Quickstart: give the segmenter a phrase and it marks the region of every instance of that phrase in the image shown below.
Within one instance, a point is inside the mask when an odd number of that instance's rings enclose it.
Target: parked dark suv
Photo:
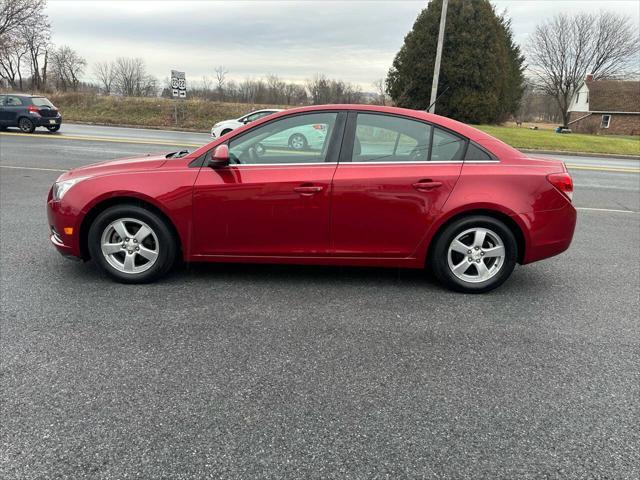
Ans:
[[[32,133],[36,127],[44,127],[52,132],[59,131],[63,117],[57,109],[47,98],[36,95],[10,93],[8,94],[0,94],[0,130],[4,130],[8,127],[17,127],[23,132],[28,133]]]

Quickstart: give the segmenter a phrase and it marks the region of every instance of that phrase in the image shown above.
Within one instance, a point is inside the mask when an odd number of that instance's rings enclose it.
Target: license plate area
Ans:
[[[50,119],[49,122],[51,124],[56,124],[56,120],[52,119]]]

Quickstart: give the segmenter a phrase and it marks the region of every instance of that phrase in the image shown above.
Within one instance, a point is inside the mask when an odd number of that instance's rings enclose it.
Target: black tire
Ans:
[[[289,137],[288,143],[289,147],[294,150],[306,150],[308,147],[308,142],[306,138],[303,134],[295,133]]]
[[[166,274],[174,264],[177,254],[177,245],[176,240],[167,222],[155,213],[141,207],[132,205],[119,205],[108,208],[98,215],[91,225],[88,234],[88,249],[92,258],[102,270],[115,280],[122,283],[147,283],[155,280]],[[139,273],[126,273],[117,269],[110,263],[102,252],[101,243],[103,234],[110,224],[119,219],[131,219],[145,223],[157,238],[157,257],[148,269]],[[151,239],[155,246],[155,238]],[[124,250],[121,255],[126,256]]]
[[[445,227],[435,238],[433,247],[430,252],[429,264],[436,278],[449,289],[465,293],[483,293],[497,288],[509,278],[515,266],[518,256],[517,242],[513,233],[503,222],[491,217],[480,215],[473,215],[458,219]],[[500,267],[488,280],[475,282],[462,280],[453,271],[449,264],[449,248],[458,236],[474,228],[486,229],[490,232],[486,241],[490,242],[494,233],[504,246],[504,255],[500,260],[492,258],[487,253],[487,258],[481,258],[479,262],[500,262]],[[466,254],[450,253],[459,259],[451,264],[458,266],[460,261],[469,261],[470,271],[466,270],[472,276],[480,273],[473,264],[479,260],[469,260]],[[469,246],[471,255],[476,254],[473,246]],[[482,251],[485,247],[481,247],[480,254],[485,255]]]
[[[28,118],[24,117],[23,117],[19,119],[18,124],[19,129],[24,133],[33,133],[35,129],[35,125],[33,121]]]
[[[59,128],[62,126],[58,125],[53,125],[55,126],[49,126],[45,127],[51,132],[56,132],[61,129]]]

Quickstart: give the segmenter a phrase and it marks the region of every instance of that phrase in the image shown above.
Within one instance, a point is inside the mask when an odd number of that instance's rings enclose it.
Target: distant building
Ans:
[[[588,75],[583,84],[577,91],[572,99],[569,109],[570,116],[569,127],[574,132],[597,134],[640,135],[640,81],[593,80],[591,75]]]

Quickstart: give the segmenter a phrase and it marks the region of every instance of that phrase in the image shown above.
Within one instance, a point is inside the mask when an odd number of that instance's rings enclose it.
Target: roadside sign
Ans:
[[[186,83],[185,72],[181,72],[176,70],[171,70],[171,79],[172,95],[173,97],[186,98]]]

